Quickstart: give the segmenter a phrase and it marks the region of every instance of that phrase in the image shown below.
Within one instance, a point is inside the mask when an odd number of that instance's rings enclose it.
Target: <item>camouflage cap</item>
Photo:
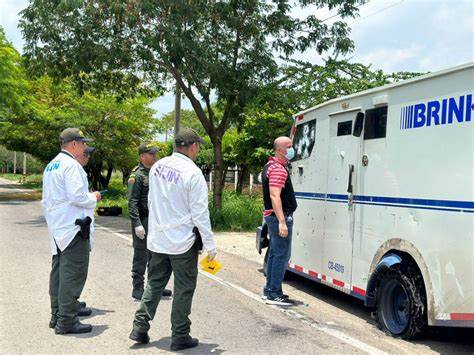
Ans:
[[[72,141],[76,141],[74,140],[85,142],[89,142],[93,141],[92,139],[88,138],[86,138],[81,130],[77,128],[65,128],[61,133],[59,138],[61,143],[66,143]]]
[[[192,129],[187,127],[182,127],[177,134],[174,139],[176,146],[186,146],[195,143],[204,143],[204,141],[195,130]]]
[[[158,148],[146,143],[142,143],[139,147],[138,149],[138,153],[141,154],[147,153],[154,154],[158,152],[159,150]]]

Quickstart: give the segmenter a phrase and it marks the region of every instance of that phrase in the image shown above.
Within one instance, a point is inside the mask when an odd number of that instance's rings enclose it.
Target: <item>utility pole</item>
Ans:
[[[26,175],[27,171],[26,170],[26,154],[24,151],[23,156],[23,175]]]
[[[13,168],[13,174],[16,174],[17,158],[17,154],[16,151],[14,151],[14,155]]]
[[[175,97],[175,114],[174,118],[175,122],[174,129],[174,134],[176,137],[176,135],[179,131],[180,126],[181,96],[181,91],[178,82],[176,82]]]

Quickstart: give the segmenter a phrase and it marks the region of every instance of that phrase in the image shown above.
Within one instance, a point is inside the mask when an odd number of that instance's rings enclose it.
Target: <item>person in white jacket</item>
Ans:
[[[149,322],[154,318],[161,295],[173,272],[174,278],[174,295],[171,314],[172,332],[171,350],[176,351],[198,346],[198,340],[190,336],[190,315],[193,295],[196,287],[198,268],[198,255],[201,243],[207,253],[207,257],[212,261],[217,253],[211,228],[208,206],[208,189],[202,172],[194,162],[197,157],[203,141],[195,131],[189,128],[181,128],[175,139],[176,150],[172,155],[161,159],[152,166],[149,175],[149,191],[148,200],[149,210],[147,246],[151,253],[151,258],[148,265],[149,271],[148,282],[138,309],[135,314],[132,331],[129,337],[136,342],[145,344],[149,342],[148,331],[150,327]]]
[[[101,197],[99,192],[89,192],[86,173],[77,158],[82,157],[86,149],[86,142],[89,141],[78,128],[67,128],[60,134],[61,151],[46,167],[43,174],[43,194],[41,202],[50,237],[50,245],[52,256],[52,266],[49,291],[51,302],[52,316],[49,327],[54,327],[56,334],[77,333],[84,333],[92,331],[91,325],[81,323],[78,318],[79,308],[78,298],[82,291],[86,280],[89,260],[89,253],[92,246],[90,231],[93,215],[93,210]]]

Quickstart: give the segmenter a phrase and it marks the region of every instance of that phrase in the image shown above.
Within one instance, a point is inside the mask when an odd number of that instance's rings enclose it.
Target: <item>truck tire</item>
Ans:
[[[396,338],[409,339],[420,337],[426,329],[427,325],[426,306],[426,294],[423,279],[417,268],[412,264],[401,265],[395,266],[387,271],[382,278],[377,289],[376,300],[375,318],[379,328],[388,334]]]

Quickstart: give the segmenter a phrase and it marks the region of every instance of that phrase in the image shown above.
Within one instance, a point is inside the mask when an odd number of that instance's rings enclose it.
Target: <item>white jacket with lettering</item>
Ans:
[[[51,253],[56,256],[58,247],[62,252],[71,242],[80,229],[75,223],[76,219],[82,219],[88,216],[92,218],[90,242],[91,248],[93,243],[93,233],[94,209],[97,203],[95,195],[88,192],[88,183],[87,176],[83,168],[77,160],[67,152],[61,151],[46,167],[43,174],[43,189],[41,202],[48,227],[50,238]]]
[[[202,238],[204,249],[209,250],[215,249],[213,234],[211,228],[208,206],[208,188],[202,172],[190,158],[183,154],[174,152],[171,156],[161,159],[152,166],[149,175],[149,193],[148,198],[149,212],[147,246],[149,250],[159,253],[174,255],[182,254],[188,251],[194,244],[195,237],[192,231],[194,227],[198,228]]]

